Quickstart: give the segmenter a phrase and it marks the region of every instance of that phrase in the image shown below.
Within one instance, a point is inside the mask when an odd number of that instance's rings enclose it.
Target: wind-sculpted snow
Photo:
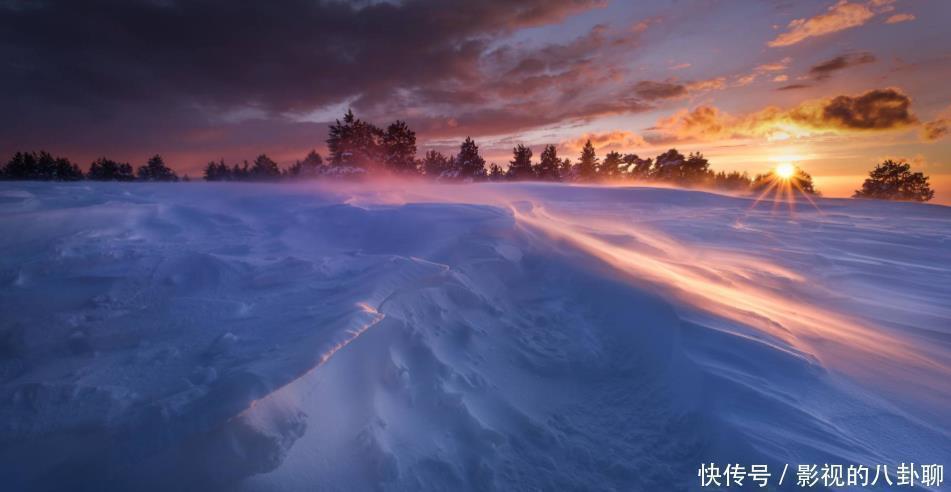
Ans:
[[[701,461],[749,463],[951,463],[951,211],[947,207],[828,199],[791,211],[744,198],[681,190],[524,184],[439,186],[408,183],[333,185],[145,184],[7,184],[0,189],[0,482],[17,490],[201,489],[246,490],[559,490],[570,489],[679,490],[693,488]]]

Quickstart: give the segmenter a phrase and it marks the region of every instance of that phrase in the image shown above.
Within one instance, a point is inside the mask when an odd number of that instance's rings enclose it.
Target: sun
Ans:
[[[774,171],[775,175],[784,180],[789,180],[794,176],[795,172],[795,167],[790,163],[780,163],[775,167]]]

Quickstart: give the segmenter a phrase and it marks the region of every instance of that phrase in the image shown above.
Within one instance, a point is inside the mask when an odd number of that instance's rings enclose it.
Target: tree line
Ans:
[[[9,180],[62,181],[94,180],[99,181],[180,181],[178,175],[166,165],[161,156],[156,155],[135,170],[129,163],[121,163],[105,158],[100,158],[92,162],[87,172],[83,172],[78,165],[63,157],[55,157],[44,151],[38,152],[17,152],[0,170],[0,179]]]
[[[684,155],[674,148],[654,157],[643,158],[634,153],[609,152],[600,159],[590,139],[586,142],[576,160],[560,156],[556,145],[545,145],[536,162],[531,147],[520,144],[513,148],[512,158],[504,168],[496,163],[487,164],[474,140],[468,137],[461,143],[457,153],[448,155],[432,150],[417,158],[416,133],[403,121],[397,120],[384,129],[355,117],[351,110],[330,126],[327,141],[328,157],[326,161],[318,152],[312,151],[303,159],[284,169],[264,153],[252,161],[229,165],[222,160],[210,162],[204,168],[203,178],[208,181],[268,181],[314,179],[351,179],[380,174],[421,177],[444,182],[511,181],[588,182],[656,182],[688,187],[705,187],[736,191],[760,191],[780,181],[773,171],[751,177],[747,173],[713,171],[708,160],[699,152]],[[179,181],[178,175],[157,154],[133,171],[132,165],[101,158],[93,162],[86,173],[66,158],[52,156],[48,152],[30,153],[18,152],[0,170],[0,179],[17,180]],[[934,197],[926,175],[911,172],[908,163],[889,161],[877,166],[854,197],[926,201]],[[796,167],[794,175],[788,179],[800,193],[817,194],[811,175]]]

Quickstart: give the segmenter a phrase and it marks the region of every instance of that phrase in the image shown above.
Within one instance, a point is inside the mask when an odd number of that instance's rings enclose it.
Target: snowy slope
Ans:
[[[795,208],[694,191],[529,184],[444,186],[422,185],[68,184],[2,183],[0,195],[0,481],[14,490],[220,488],[227,490],[597,489],[658,490],[694,488],[700,461],[755,463],[951,463],[951,208],[926,205],[827,199]]]

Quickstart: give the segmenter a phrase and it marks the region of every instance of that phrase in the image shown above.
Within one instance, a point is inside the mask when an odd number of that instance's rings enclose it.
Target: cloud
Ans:
[[[579,153],[587,141],[591,141],[593,146],[600,152],[617,151],[628,150],[637,147],[648,146],[647,142],[640,136],[628,131],[615,130],[610,132],[600,133],[587,133],[578,138],[562,143],[559,147],[561,151],[568,153]]]
[[[785,70],[792,61],[792,57],[786,57],[778,61],[764,64],[762,64],[756,67],[755,72],[759,73],[781,71]]]
[[[911,21],[915,20],[916,16],[912,14],[906,13],[901,13],[895,14],[887,18],[886,24],[893,24]]]
[[[928,142],[932,142],[943,138],[951,133],[951,120],[942,118],[925,123],[922,127],[920,133],[921,139]]]
[[[554,102],[540,102],[534,101],[497,108],[474,109],[458,113],[442,115],[426,115],[407,119],[409,123],[421,133],[436,138],[458,137],[459,135],[482,136],[508,135],[524,130],[557,124],[584,122],[600,117],[645,112],[653,107],[637,98],[621,98],[612,98],[576,105],[560,105]]]
[[[407,103],[400,117],[432,109],[421,105],[436,99],[436,112],[455,103],[467,108],[499,102],[498,73],[486,71],[487,59],[499,43],[520,29],[561,22],[567,17],[608,4],[606,0],[406,0],[399,2],[353,2],[289,0],[275,4],[218,0],[102,0],[96,2],[0,0],[0,60],[5,76],[0,79],[0,106],[24,117],[0,121],[0,151],[40,141],[100,142],[100,152],[119,146],[117,134],[155,134],[143,154],[181,146],[175,128],[201,131],[238,123],[217,118],[220,114],[253,115],[284,129],[297,123],[286,115],[309,114],[350,101],[362,116],[372,119],[391,117],[374,111],[393,98]],[[577,43],[534,53],[543,64],[556,59],[571,60],[556,73],[534,71],[525,59],[525,84],[534,83],[539,93],[564,83],[564,88],[607,81],[611,73],[594,77],[589,52],[601,42],[616,41],[603,32],[592,32]],[[567,113],[578,114],[591,102],[579,99]],[[311,141],[320,146],[325,134],[313,132]],[[629,33],[621,41],[636,40],[635,33]]]
[[[840,55],[812,66],[809,71],[809,75],[816,80],[824,80],[832,76],[835,72],[859,65],[876,62],[876,57],[872,54],[865,51],[860,53],[851,53]]]
[[[667,118],[661,119],[654,128],[658,140],[668,139],[681,140],[711,140],[728,138],[761,137],[772,139],[781,139],[827,133],[850,133],[901,129],[917,124],[918,120],[910,111],[911,99],[898,89],[875,89],[856,96],[843,95],[832,98],[808,101],[787,109],[771,106],[750,114],[735,116],[726,113],[713,106],[701,106],[691,110],[682,110]]]
[[[867,3],[851,3],[847,0],[840,0],[823,12],[813,17],[796,19],[788,23],[787,30],[768,43],[769,47],[779,47],[793,45],[812,37],[817,37],[860,26],[868,22],[879,12],[889,10],[890,0],[873,0]]]
[[[685,86],[689,92],[694,92],[714,90],[723,90],[726,86],[726,81],[725,77],[716,77],[718,78],[707,79],[689,83]]]
[[[772,78],[773,82],[783,82],[788,81],[788,76],[784,74],[782,74]]]
[[[739,87],[747,86],[757,80],[759,76],[769,74],[787,69],[792,60],[791,56],[783,58],[783,59],[776,61],[759,65],[750,73],[737,76],[734,82],[734,86]]]
[[[780,87],[775,90],[782,91],[797,90],[807,88],[812,86],[807,84],[795,83]]]
[[[649,100],[668,99],[682,97],[687,94],[687,88],[682,84],[670,81],[657,82],[644,80],[637,83],[633,88],[634,93],[642,99]]]
[[[857,97],[847,96],[838,96],[819,106],[821,113],[801,112],[802,116],[817,128],[822,128],[826,122],[835,127],[852,130],[885,130],[907,126],[918,122],[910,111],[911,98],[895,89],[880,89],[867,92]]]
[[[734,118],[715,107],[704,105],[691,110],[681,110],[669,117],[659,121],[653,129],[659,131],[663,137],[670,137],[676,140],[713,140],[731,136],[735,122]],[[661,141],[666,139],[655,139],[653,140]]]

